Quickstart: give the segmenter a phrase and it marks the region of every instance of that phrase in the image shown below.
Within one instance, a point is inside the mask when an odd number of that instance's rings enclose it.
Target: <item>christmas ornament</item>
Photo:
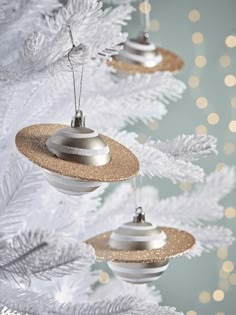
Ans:
[[[80,108],[83,72],[83,64],[81,75],[79,101],[77,106],[75,77],[73,66],[70,59],[70,53],[75,47],[71,31],[69,27],[69,32],[73,46],[71,50],[68,54],[68,60],[71,66],[73,76],[75,111],[75,115],[72,120],[71,126],[67,126],[54,124],[44,124],[34,125],[24,128],[16,134],[16,144],[19,151],[31,161],[44,169],[46,178],[50,184],[63,193],[74,195],[82,195],[93,191],[99,187],[102,182],[112,182],[126,180],[136,175],[139,170],[139,163],[134,154],[125,147],[109,137],[104,136],[89,128],[85,127],[85,121],[82,110]]]
[[[139,170],[139,162],[133,153],[125,147],[116,141],[103,135],[99,135],[90,129],[83,127],[67,127],[63,125],[51,124],[39,124],[24,128],[17,133],[16,138],[16,145],[19,151],[34,163],[44,169],[49,183],[59,190],[74,195],[81,195],[92,191],[101,185],[102,182],[113,182],[125,180],[131,178],[136,175]]]
[[[97,260],[107,261],[109,266],[116,276],[122,280],[130,283],[137,284],[147,283],[158,279],[168,267],[169,259],[182,255],[191,249],[195,243],[194,237],[190,234],[184,231],[178,229],[167,227],[157,227],[152,224],[145,221],[145,215],[140,206],[136,211],[132,222],[127,223],[118,228],[116,231],[103,233],[88,240],[87,243],[93,246],[96,252]]]
[[[133,75],[139,73],[143,74],[148,73],[153,73],[159,71],[164,71],[177,72],[181,70],[184,64],[182,59],[178,56],[172,52],[155,46],[154,44],[149,42],[149,34],[146,32],[140,33],[138,37],[130,40],[128,39],[124,44],[124,48],[108,62],[108,65],[112,67],[116,70],[118,75],[124,73],[129,75]]]
[[[126,75],[133,75],[139,73],[143,74],[148,73],[153,73],[159,71],[164,71],[177,72],[181,70],[184,64],[182,59],[178,56],[170,51],[158,47],[154,44],[149,41],[150,19],[150,14],[151,8],[148,0],[144,0],[142,3],[143,9],[140,17],[144,17],[144,31],[139,34],[137,38],[131,39],[127,39],[125,43],[123,43],[123,49],[109,61],[108,60],[108,65],[114,68],[118,77],[122,77]]]

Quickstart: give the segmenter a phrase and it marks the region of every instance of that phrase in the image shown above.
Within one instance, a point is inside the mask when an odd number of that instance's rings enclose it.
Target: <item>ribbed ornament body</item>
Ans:
[[[149,251],[149,250],[162,248],[167,242],[167,238],[165,233],[152,224],[144,221],[139,222],[130,222],[123,225],[116,230],[111,235],[109,242],[109,246],[114,249],[120,250],[131,251]],[[136,262],[138,263],[115,262],[109,261],[108,264],[111,269],[116,275],[119,278],[124,281],[132,283],[137,284],[147,283],[155,280],[159,278],[163,272],[167,269],[168,265],[168,260],[158,262],[148,263]]]
[[[120,60],[126,62],[130,64],[135,64],[150,68],[155,66],[159,64],[162,60],[162,56],[158,51],[155,45],[154,44],[149,42],[148,37],[149,37],[147,33],[141,33],[138,37],[134,39],[128,40],[124,43],[124,48],[120,51],[118,55],[114,56],[115,59]]]
[[[96,131],[85,127],[67,127],[59,130],[47,140],[46,145],[48,150],[59,158],[65,160],[79,163],[84,165],[93,166],[101,166],[107,164],[110,160],[110,151],[108,146]],[[97,189],[102,184],[98,182],[88,181],[83,181],[77,178],[73,178],[47,171],[46,170],[45,176],[49,183],[58,190],[66,194],[80,196],[91,192]]]

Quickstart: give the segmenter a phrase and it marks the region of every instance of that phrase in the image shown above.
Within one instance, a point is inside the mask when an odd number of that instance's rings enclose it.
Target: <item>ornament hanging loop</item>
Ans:
[[[145,214],[142,208],[141,195],[142,177],[141,175],[137,175],[133,180],[133,187],[135,203],[135,212],[133,216],[133,221],[134,223],[138,223],[145,222]]]
[[[71,127],[85,127],[85,118],[84,118],[82,110],[80,109],[81,107],[82,86],[83,84],[84,64],[84,57],[83,60],[80,79],[79,93],[78,104],[77,103],[76,84],[74,67],[70,57],[71,52],[75,50],[76,48],[74,41],[74,40],[70,25],[68,25],[68,30],[72,46],[72,47],[68,53],[68,59],[72,72],[73,85],[74,93],[74,104],[75,114],[72,118],[71,125]],[[78,49],[79,48],[84,48],[84,45],[79,45]]]

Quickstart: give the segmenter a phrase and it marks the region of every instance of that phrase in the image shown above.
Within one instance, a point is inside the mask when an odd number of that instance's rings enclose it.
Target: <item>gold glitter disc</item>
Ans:
[[[16,145],[19,151],[35,164],[47,170],[57,174],[83,180],[103,182],[112,182],[125,180],[133,177],[139,172],[139,164],[138,160],[134,154],[124,146],[112,139],[103,135],[100,135],[110,148],[111,160],[106,165],[100,166],[91,166],[80,164],[77,162],[67,161],[59,158],[49,152],[46,146],[47,139],[53,135],[58,130],[67,126],[64,125],[54,124],[37,124],[39,125],[34,125],[24,128],[17,133],[16,138]]]
[[[175,257],[180,256],[192,249],[195,244],[195,239],[192,235],[185,231],[173,228],[165,227],[159,227],[167,236],[168,241],[162,248],[150,250],[136,250],[132,251],[118,250],[110,248],[108,244],[112,231],[100,234],[86,241],[86,243],[92,245],[95,249],[97,260],[104,261],[108,261],[130,263],[152,263],[167,260]]]
[[[161,53],[163,60],[157,65],[153,67],[147,67],[140,65],[134,64],[130,64],[115,58],[107,62],[108,65],[119,71],[124,72],[128,74],[133,75],[137,73],[148,74],[153,73],[159,71],[169,71],[175,73],[179,72],[182,68],[183,68],[184,64],[183,60],[177,55],[170,51],[166,50],[162,48],[157,48],[157,53]]]

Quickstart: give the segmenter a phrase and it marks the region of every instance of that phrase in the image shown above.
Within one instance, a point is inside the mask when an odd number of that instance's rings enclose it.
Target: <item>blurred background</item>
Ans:
[[[131,128],[139,134],[139,139],[142,143],[150,136],[154,139],[162,139],[173,138],[180,134],[211,134],[218,138],[219,155],[200,162],[207,174],[226,165],[236,165],[236,24],[235,20],[236,8],[236,0],[183,0],[179,1],[167,0],[151,0],[148,8],[141,2],[135,4],[137,9],[126,29],[129,33],[129,37],[136,37],[141,30],[140,17],[146,10],[150,10],[151,18],[151,41],[180,55],[186,63],[182,72],[177,76],[186,83],[187,89],[181,101],[169,105],[167,114],[162,121],[152,121],[148,127],[138,124]],[[231,248],[222,248],[216,252],[205,254],[201,257],[188,260],[186,258],[174,260],[170,265],[169,270],[155,284],[161,291],[163,295],[163,304],[175,306],[179,310],[183,310],[186,315],[236,315],[236,242]],[[225,208],[225,216],[221,223],[236,232],[236,191],[222,201]],[[164,197],[190,190],[192,184],[184,183],[173,185],[169,180],[153,180],[160,192],[160,196]]]

